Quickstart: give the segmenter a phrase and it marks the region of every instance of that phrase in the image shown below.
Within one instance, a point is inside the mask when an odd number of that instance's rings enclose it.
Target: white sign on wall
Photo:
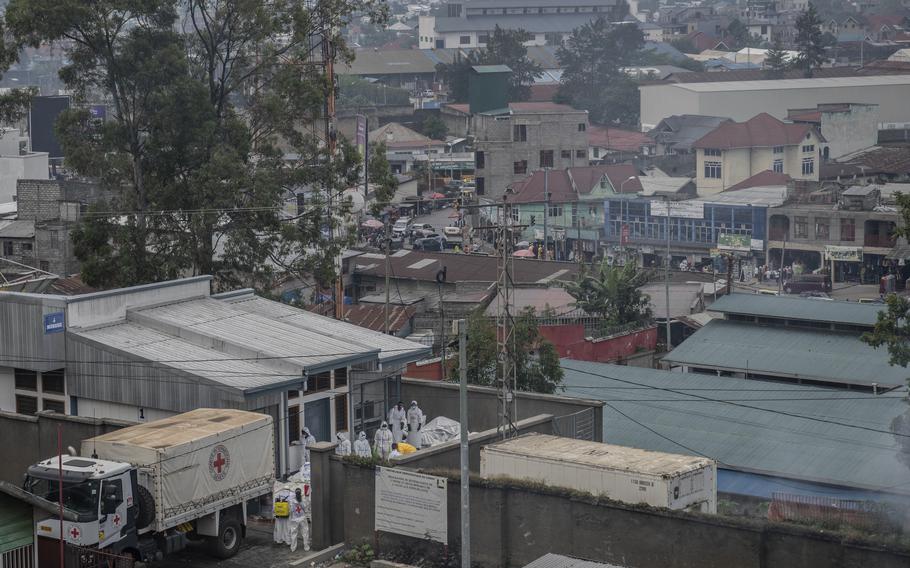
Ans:
[[[376,467],[375,480],[375,530],[447,543],[447,482],[445,478],[422,474],[395,468]]]
[[[677,218],[704,219],[704,202],[680,201],[674,201],[669,203],[670,209],[670,218]],[[650,213],[651,217],[667,217],[667,202],[663,201],[652,201],[650,204]]]

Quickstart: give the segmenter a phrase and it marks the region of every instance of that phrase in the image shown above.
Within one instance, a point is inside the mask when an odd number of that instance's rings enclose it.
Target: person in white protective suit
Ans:
[[[284,487],[273,495],[273,504],[274,520],[273,537],[275,543],[284,544],[290,544],[290,512],[293,506],[294,495],[289,485],[285,485]]]
[[[309,522],[307,518],[308,506],[300,488],[296,488],[294,494],[294,499],[291,505],[289,521],[289,540],[290,548],[292,552],[296,551],[299,538],[302,538],[304,551],[310,551],[309,534]]]
[[[392,433],[394,442],[396,443],[401,442],[404,438],[404,432],[407,421],[406,411],[401,400],[389,411],[388,423]]]
[[[422,434],[420,431],[425,421],[425,417],[422,411],[418,406],[416,401],[412,401],[407,412],[408,432],[406,441],[417,449],[421,449],[422,445]]]
[[[352,450],[352,446],[345,433],[339,432],[336,435],[338,440],[338,444],[335,449],[335,454],[341,456],[347,456],[351,455]]]
[[[307,427],[303,427],[301,434],[301,441],[304,447],[304,463],[310,463],[310,450],[309,448],[316,444],[317,440],[311,433]]]
[[[365,432],[361,431],[358,436],[358,439],[355,441],[353,446],[354,454],[359,457],[364,457],[368,458],[372,456],[372,454],[368,440]]]
[[[392,445],[394,441],[393,435],[389,428],[387,423],[383,421],[380,428],[376,432],[374,436],[374,449],[383,460],[387,460],[392,450]]]

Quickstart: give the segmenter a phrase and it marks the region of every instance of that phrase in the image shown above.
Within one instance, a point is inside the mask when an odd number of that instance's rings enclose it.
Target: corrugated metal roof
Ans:
[[[675,453],[701,454],[717,459],[721,468],[736,469],[787,478],[906,494],[910,492],[910,470],[898,459],[899,445],[890,431],[892,420],[906,411],[907,388],[881,395],[823,387],[658,370],[569,360],[562,360],[567,395],[604,400],[604,442]],[[841,424],[859,425],[876,431],[855,429]]]
[[[623,566],[612,564],[606,564],[583,560],[556,554],[549,553],[525,566],[525,568],[624,568]]]
[[[5,238],[33,238],[35,235],[35,222],[31,220],[15,220],[11,221],[4,221],[2,226],[0,226],[0,237]]]
[[[746,370],[755,373],[810,380],[869,386],[875,383],[884,386],[901,386],[905,384],[910,373],[907,369],[889,365],[887,351],[875,349],[862,342],[857,334],[776,326],[768,326],[724,320],[713,320],[664,357],[664,361],[679,365],[728,370]]]
[[[33,533],[34,529],[32,508],[27,504],[17,500],[5,494],[0,493],[0,554],[28,545],[33,543],[34,538]]]
[[[492,32],[497,25],[505,29],[522,29],[532,33],[549,33],[562,32],[569,33],[603,15],[599,13],[581,13],[533,15],[494,14],[483,16],[472,16],[467,18],[455,17],[436,17],[435,31],[439,33],[448,32],[467,32],[471,31]]]
[[[812,89],[850,87],[866,87],[890,85],[897,86],[910,85],[910,75],[876,75],[870,76],[824,77],[793,79],[732,81],[726,81],[695,83],[678,83],[674,85],[688,91],[701,92],[744,91],[781,91],[797,89]]]
[[[128,319],[150,327],[162,326],[161,331],[167,331],[168,325],[194,332],[216,341],[261,353],[266,357],[274,357],[312,372],[344,366],[353,362],[366,360],[376,357],[380,351],[377,347],[367,346],[348,339],[342,339],[238,308],[218,299],[202,298],[128,312]]]
[[[232,306],[249,313],[256,314],[291,325],[298,328],[350,343],[355,342],[361,345],[368,345],[380,350],[379,361],[385,363],[395,360],[415,361],[426,356],[430,351],[428,347],[408,340],[378,332],[284,304],[252,295],[245,297],[233,298],[226,300]]]
[[[252,361],[236,360],[240,357],[195,345],[183,339],[132,322],[118,324],[85,330],[70,329],[74,335],[126,353],[135,358],[147,361],[165,361],[155,364],[160,367],[177,369],[240,391],[258,390],[300,379],[300,376],[282,372],[265,364]]]
[[[761,294],[736,293],[723,296],[711,305],[710,310],[723,313],[733,313],[765,317],[809,321],[838,323],[873,327],[877,320],[877,314],[883,307],[873,304],[862,304],[857,302],[835,301],[821,301],[793,296],[772,296]]]

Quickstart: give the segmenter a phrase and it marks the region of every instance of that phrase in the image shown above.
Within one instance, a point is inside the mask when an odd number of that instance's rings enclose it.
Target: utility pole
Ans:
[[[326,98],[324,123],[325,133],[325,141],[329,163],[334,160],[336,149],[337,137],[335,129],[335,99],[334,48],[330,40],[330,32],[327,28],[322,33],[322,52],[328,90]],[[334,259],[336,273],[334,285],[334,318],[343,321],[344,304],[343,269],[340,251]],[[333,189],[329,187],[327,198],[330,232],[330,239],[333,244],[337,236],[334,225],[334,202]]]
[[[778,295],[780,295],[782,291],[783,277],[783,271],[785,258],[787,239],[788,234],[785,234],[782,246],[781,259],[780,266],[778,270]]]
[[[62,449],[62,425],[58,423],[57,428],[58,460],[58,483],[59,521],[59,542],[60,568],[65,568],[64,520],[64,497],[63,488]]]
[[[385,293],[384,316],[384,333],[388,335],[390,332],[390,274],[391,270],[390,255],[390,224],[387,220],[385,224]]]
[[[499,416],[498,435],[503,439],[511,437],[516,433],[514,424],[517,420],[516,400],[514,394],[517,379],[514,364],[515,342],[511,308],[512,298],[513,261],[512,248],[511,206],[503,196],[502,220],[499,226],[500,235],[499,242],[497,293],[497,354],[500,367],[499,402]]]
[[[461,513],[461,562],[462,568],[470,568],[470,512],[469,489],[469,449],[467,399],[467,326],[465,320],[457,320],[459,340],[459,370],[460,386],[459,390],[460,422]]]
[[[549,205],[548,176],[549,172],[549,168],[544,169],[545,174],[544,181],[544,205],[543,220],[544,242],[544,247],[543,260],[549,260],[548,241],[548,227]]]
[[[670,230],[670,201],[669,196],[666,197],[667,211],[667,222],[666,224],[667,240],[665,276],[665,280],[666,324],[666,346],[668,353],[671,349],[671,322],[669,285],[670,279],[671,247]]]

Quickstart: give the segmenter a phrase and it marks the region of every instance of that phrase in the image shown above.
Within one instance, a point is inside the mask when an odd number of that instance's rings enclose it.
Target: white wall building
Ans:
[[[3,129],[0,133],[0,203],[6,203],[14,201],[16,193],[17,179],[49,179],[49,154],[45,152],[30,152],[28,144],[28,138],[20,135],[18,129]]]

